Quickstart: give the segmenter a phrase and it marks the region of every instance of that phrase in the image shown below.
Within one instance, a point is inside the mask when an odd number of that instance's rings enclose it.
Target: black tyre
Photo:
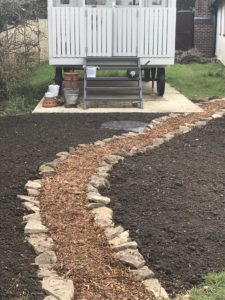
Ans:
[[[150,74],[151,70],[149,69],[144,69],[144,80],[145,82],[149,82],[151,78],[151,72]]]
[[[158,68],[157,71],[157,92],[158,96],[163,96],[165,91],[165,68]]]

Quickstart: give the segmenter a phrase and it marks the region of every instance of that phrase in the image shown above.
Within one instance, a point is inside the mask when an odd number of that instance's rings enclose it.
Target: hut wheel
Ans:
[[[165,68],[158,68],[157,71],[157,92],[158,96],[163,96],[165,91]]]

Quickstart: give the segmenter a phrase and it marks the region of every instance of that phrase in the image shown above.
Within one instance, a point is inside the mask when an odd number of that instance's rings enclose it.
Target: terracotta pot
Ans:
[[[65,72],[64,75],[64,80],[79,80],[79,73],[75,72]]]
[[[78,89],[79,87],[79,81],[77,80],[64,80],[63,87],[67,89]]]
[[[43,107],[48,108],[55,107],[57,105],[57,101],[55,97],[45,97],[43,102],[42,105]]]

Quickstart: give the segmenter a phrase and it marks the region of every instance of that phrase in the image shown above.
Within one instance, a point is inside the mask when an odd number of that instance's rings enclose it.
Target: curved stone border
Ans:
[[[106,237],[111,247],[115,252],[115,257],[130,267],[133,274],[136,279],[142,281],[147,291],[154,294],[158,299],[168,299],[168,295],[158,280],[154,277],[154,273],[145,265],[145,261],[143,257],[137,249],[138,246],[136,242],[131,240],[129,236],[129,232],[119,225],[115,225],[113,221],[113,211],[107,207],[111,199],[100,194],[100,188],[110,186],[108,179],[110,175],[109,173],[116,164],[128,157],[144,153],[159,146],[163,143],[168,141],[178,134],[184,134],[190,131],[195,127],[201,127],[207,124],[210,120],[221,117],[225,115],[225,109],[222,110],[212,115],[212,117],[202,119],[193,124],[187,124],[180,126],[178,130],[171,132],[160,138],[155,138],[150,145],[143,148],[132,148],[129,152],[122,150],[117,153],[105,156],[86,188],[86,197],[87,203],[86,207],[94,216],[95,223],[104,229]],[[23,217],[23,221],[26,225],[24,231],[26,236],[26,240],[33,248],[37,256],[34,263],[39,267],[37,275],[42,282],[42,289],[48,295],[43,300],[72,300],[74,296],[74,286],[72,281],[59,276],[53,269],[57,259],[54,249],[54,243],[48,233],[48,228],[42,224],[40,213],[40,204],[38,197],[41,191],[43,184],[42,178],[32,181],[28,181],[25,186],[28,195],[18,195],[23,207],[27,209],[31,213]],[[119,139],[124,139],[130,137],[135,137],[143,134],[169,119],[183,115],[185,114],[172,114],[153,120],[144,131],[138,134],[131,132],[110,138],[95,142],[94,145],[102,147],[107,143]],[[51,162],[41,165],[39,169],[39,173],[41,177],[53,176],[58,163],[74,153],[75,148],[70,147],[68,152],[61,152],[56,155],[56,159]],[[88,145],[81,144],[77,146],[81,148]],[[218,100],[213,100],[209,102],[215,102]]]

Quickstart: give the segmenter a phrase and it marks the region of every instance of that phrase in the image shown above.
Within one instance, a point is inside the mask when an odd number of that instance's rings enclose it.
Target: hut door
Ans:
[[[129,6],[125,7],[121,6],[118,6],[113,9],[113,56],[137,56],[138,52],[137,46],[138,30],[138,6]]]
[[[112,57],[112,21],[113,23],[112,16],[113,12],[111,8],[104,6],[100,6],[96,7],[86,6],[87,26],[87,56],[95,56],[93,57],[99,56],[108,57],[106,56]]]

